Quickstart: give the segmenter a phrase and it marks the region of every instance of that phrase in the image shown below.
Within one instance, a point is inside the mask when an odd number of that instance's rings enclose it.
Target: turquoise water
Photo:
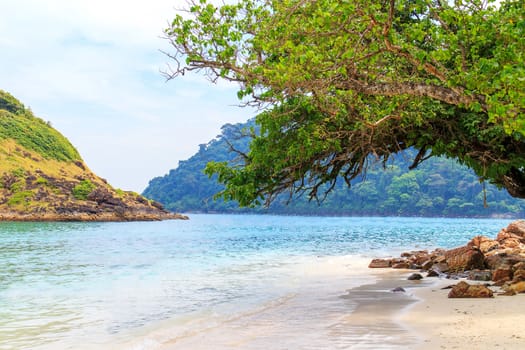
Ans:
[[[195,348],[196,341],[203,345],[212,335],[217,340],[212,347],[202,345],[202,348],[246,349],[267,348],[321,349],[337,343],[333,348],[345,348],[345,336],[332,332],[342,314],[350,314],[356,303],[341,297],[350,288],[373,282],[374,278],[365,268],[371,257],[399,254],[403,250],[459,246],[478,234],[494,237],[509,220],[469,219],[289,217],[246,215],[192,215],[189,221],[122,223],[0,223],[0,349],[102,349],[125,348],[132,349]],[[235,337],[243,342],[232,342]]]

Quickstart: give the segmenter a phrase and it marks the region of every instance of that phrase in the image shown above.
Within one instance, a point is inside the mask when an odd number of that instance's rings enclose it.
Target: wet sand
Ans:
[[[376,269],[368,271],[378,279],[375,283],[362,285],[348,290],[331,299],[335,309],[329,310],[330,303],[315,304],[315,300],[302,300],[296,295],[291,295],[261,310],[217,323],[212,327],[204,328],[196,327],[195,331],[180,338],[166,337],[163,341],[132,347],[126,345],[125,349],[157,349],[162,350],[193,349],[248,349],[252,350],[267,349],[376,349],[393,350],[410,349],[414,350],[427,349],[521,349],[525,347],[525,294],[510,297],[500,296],[490,299],[447,299],[448,291],[440,288],[459,282],[455,280],[425,278],[420,281],[410,281],[406,278],[415,271],[407,270]],[[305,317],[313,321],[309,323],[301,322],[294,328],[295,319]],[[347,305],[347,312],[342,312],[337,298]],[[406,292],[392,292],[395,287],[402,287]]]

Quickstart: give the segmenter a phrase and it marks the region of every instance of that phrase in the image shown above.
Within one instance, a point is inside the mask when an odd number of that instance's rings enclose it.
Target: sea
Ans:
[[[251,215],[218,215],[194,214],[186,221],[103,223],[28,223],[0,222],[0,350],[41,349],[127,349],[134,350],[205,349],[405,349],[410,330],[387,320],[378,325],[374,309],[388,308],[382,301],[391,291],[365,287],[376,285],[382,277],[379,273],[366,268],[371,258],[397,256],[404,251],[462,246],[476,235],[493,236],[511,220],[491,219],[369,217],[314,217]]]

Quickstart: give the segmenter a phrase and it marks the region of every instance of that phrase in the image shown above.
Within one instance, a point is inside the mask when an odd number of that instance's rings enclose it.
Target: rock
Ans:
[[[388,268],[392,266],[392,262],[391,259],[373,259],[370,263],[368,267],[371,268]]]
[[[512,278],[512,271],[511,266],[504,264],[502,264],[496,269],[492,271],[492,278],[491,276],[492,281],[509,280],[513,279]]]
[[[437,256],[434,260],[433,258],[434,263],[436,263],[437,264],[446,262],[446,258],[443,252],[443,255],[441,255]]]
[[[414,252],[414,253],[410,260],[415,264],[421,266],[422,266],[423,263],[429,260],[429,255],[428,251],[424,250],[420,251],[418,251]]]
[[[445,262],[440,262],[442,263],[437,263],[432,266],[432,270],[434,270],[440,273],[444,273],[449,271],[448,264]]]
[[[518,262],[512,265],[514,266],[512,267],[514,271],[523,270],[525,270],[525,261],[522,261]]]
[[[428,271],[427,276],[428,277],[439,277],[440,275],[440,273],[435,270],[432,269]]]
[[[485,263],[489,269],[494,270],[504,263],[504,259],[506,255],[507,254],[493,254],[495,255],[490,255],[485,258]]]
[[[500,240],[499,243],[502,248],[508,248],[512,249],[520,247],[522,239],[515,237],[511,237]]]
[[[512,234],[514,234],[520,237],[525,237],[525,220],[518,220],[513,222],[512,222],[507,226],[506,231]]]
[[[422,263],[421,268],[426,271],[430,270],[434,264],[434,262],[430,259]]]
[[[525,281],[525,270],[520,269],[513,272],[512,282],[514,283],[522,281]]]
[[[462,281],[452,287],[452,288],[448,295],[448,298],[489,298],[493,297],[493,292],[487,287],[483,285],[471,285],[466,282]]]
[[[406,279],[411,280],[419,280],[423,279],[423,276],[421,274],[417,273],[414,273],[412,274]]]
[[[478,248],[468,246],[464,246],[446,251],[445,254],[446,261],[448,265],[449,271],[456,272],[475,269],[484,269],[484,256]]]
[[[492,278],[492,274],[490,270],[473,270],[468,272],[468,277],[466,277],[470,280],[483,281],[490,281]]]
[[[525,293],[525,281],[519,281],[521,282],[514,283],[505,288],[506,291],[511,290],[515,293]]]
[[[512,290],[507,290],[509,291],[503,291],[505,292],[498,293],[498,295],[503,296],[513,296],[517,294],[516,292]]]
[[[475,236],[467,245],[467,246],[474,247],[478,249],[484,254],[488,253],[488,252],[499,248],[500,246],[499,242],[497,240],[493,240],[487,237],[483,236]]]
[[[401,287],[397,287],[391,290],[393,292],[405,292],[405,289]]]
[[[494,286],[500,286],[498,287],[504,286],[508,282],[511,280],[508,278],[504,278],[499,280],[493,283]]]
[[[408,262],[404,261],[402,262],[397,262],[395,263],[393,262],[391,267],[394,269],[406,269],[410,268],[410,264]]]
[[[160,210],[164,210],[164,206],[160,203],[156,201],[152,201],[151,204],[154,207]]]

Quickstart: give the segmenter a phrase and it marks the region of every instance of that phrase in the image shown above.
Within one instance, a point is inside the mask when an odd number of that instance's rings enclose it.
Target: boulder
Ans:
[[[488,252],[499,248],[500,245],[498,241],[489,238],[484,236],[475,236],[467,245],[467,246],[474,247],[478,249],[484,254],[488,253]]]
[[[445,256],[449,271],[455,272],[459,272],[467,270],[478,269],[484,269],[484,256],[478,248],[469,246],[464,246],[458,248],[452,249],[445,252]]]
[[[499,242],[500,246],[503,248],[508,248],[512,249],[519,248],[522,243],[521,241],[522,239],[515,237],[507,237],[509,238],[501,239]]]
[[[491,280],[497,282],[497,281],[506,280],[511,280],[512,278],[512,269],[510,265],[502,264],[496,269],[492,271],[492,275]]]
[[[521,281],[508,285],[510,286],[503,288],[507,291],[511,290],[512,291],[515,293],[525,293],[525,281]]]
[[[423,262],[421,266],[423,270],[427,271],[431,269],[434,264],[434,262],[430,259]]]
[[[440,273],[435,270],[432,269],[428,271],[427,276],[428,277],[439,277],[440,275]]]
[[[392,260],[390,259],[373,259],[370,263],[368,267],[371,268],[390,268],[392,265]]]
[[[394,269],[406,269],[410,268],[411,265],[406,261],[402,261],[400,262],[392,262],[392,266],[390,266]]]
[[[512,222],[507,226],[506,231],[510,233],[518,236],[522,238],[525,238],[525,220],[518,220],[513,222]]]
[[[423,276],[421,274],[417,273],[414,273],[412,274],[406,279],[411,280],[419,280],[423,279]]]
[[[466,282],[462,281],[455,285],[454,285],[448,295],[449,298],[489,298],[493,297],[493,292],[487,287],[483,285],[471,285]]]
[[[505,260],[506,254],[493,254],[495,255],[490,255],[485,258],[485,263],[489,269],[493,270],[497,269],[499,265],[505,264]]]
[[[522,281],[525,281],[525,270],[519,269],[521,270],[516,270],[513,272],[512,281],[514,283]]]
[[[442,263],[437,263],[433,265],[431,269],[436,271],[439,273],[444,273],[449,271],[449,268],[447,263],[445,262],[440,262]]]

